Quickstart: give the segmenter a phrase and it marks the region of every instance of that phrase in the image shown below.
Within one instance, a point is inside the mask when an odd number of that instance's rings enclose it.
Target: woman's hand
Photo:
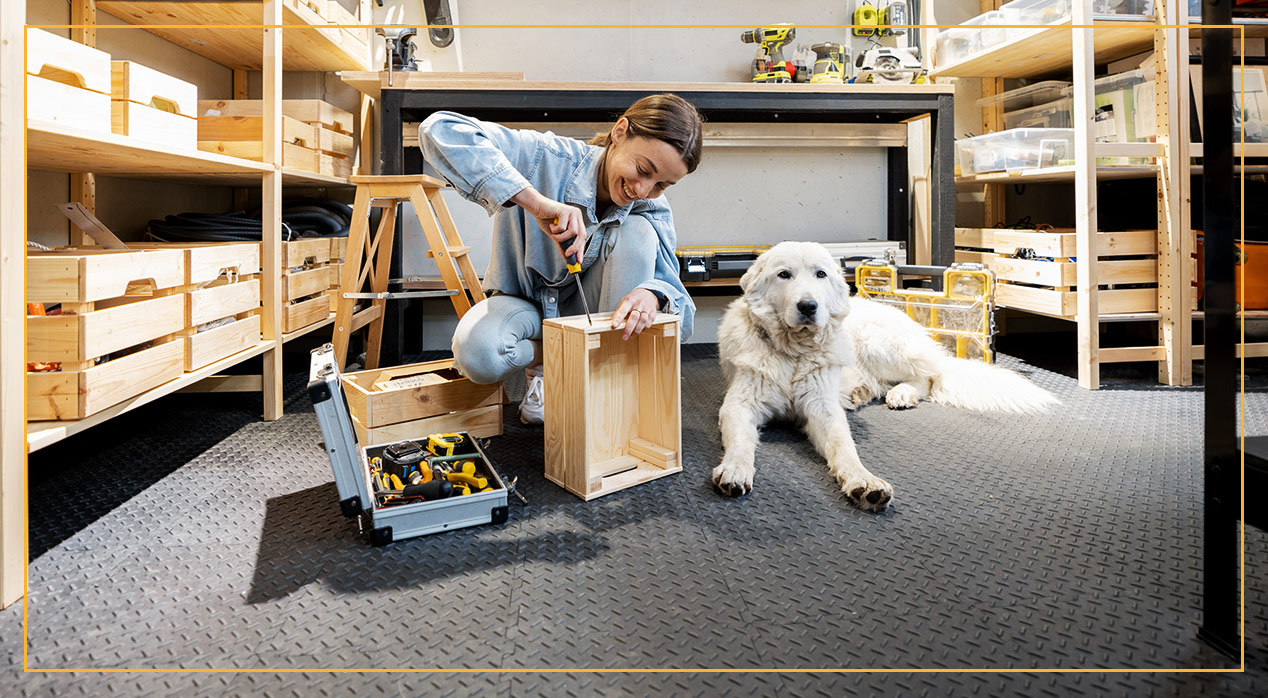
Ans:
[[[562,252],[565,258],[574,254],[579,262],[583,257],[585,241],[585,225],[581,210],[546,197],[532,187],[527,187],[512,197],[511,201],[521,206],[533,216],[542,230],[558,243],[573,242]]]
[[[622,339],[627,340],[631,337],[639,334],[653,323],[657,315],[659,304],[659,298],[652,292],[644,288],[635,288],[627,294],[621,301],[613,315],[611,325],[613,329],[624,329]]]

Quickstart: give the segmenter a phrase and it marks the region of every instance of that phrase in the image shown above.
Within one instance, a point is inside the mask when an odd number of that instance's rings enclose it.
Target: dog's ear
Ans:
[[[829,274],[832,291],[828,311],[830,316],[839,319],[843,318],[849,313],[850,289],[845,277],[845,271],[838,266],[838,272]]]
[[[764,253],[758,256],[742,276],[739,282],[742,292],[749,293],[754,287],[766,264],[766,254]]]

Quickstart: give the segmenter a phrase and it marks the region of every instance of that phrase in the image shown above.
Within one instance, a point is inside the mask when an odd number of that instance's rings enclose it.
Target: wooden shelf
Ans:
[[[260,28],[164,29],[160,25],[238,25],[259,27],[263,22],[263,8],[260,2],[197,2],[126,0],[97,0],[96,8],[132,24],[147,25],[147,30],[171,42],[228,67],[255,70],[262,68],[263,32]],[[297,0],[283,0],[282,18],[283,70],[321,72],[370,69],[368,44],[353,39],[354,32],[368,33],[368,29],[359,30],[331,28],[326,21]],[[291,28],[298,24],[312,29]]]
[[[177,379],[80,420],[49,422],[32,422],[27,425],[27,440],[29,451],[33,452],[112,418],[182,389],[227,368],[272,349],[276,343],[272,341],[262,341],[257,345],[192,372],[187,373]]]
[[[302,186],[307,185],[349,187],[353,187],[350,181],[344,178],[299,170],[292,168],[283,167],[281,171],[283,175],[283,186]]]
[[[76,130],[28,119],[26,134],[28,168],[61,172],[92,172],[98,174],[188,178],[198,182],[214,184],[238,184],[258,186],[264,173],[274,169],[263,163],[193,149],[179,150],[147,144],[128,137],[112,134]]]
[[[1268,143],[1246,143],[1244,150],[1244,155],[1248,158],[1255,158],[1268,157]],[[1191,143],[1189,147],[1189,153],[1190,157],[1200,158],[1204,156],[1204,143]],[[1234,157],[1241,157],[1243,154],[1243,149],[1240,143],[1234,143]]]
[[[958,62],[936,68],[929,74],[933,77],[969,77],[984,78],[1007,77],[1015,78],[1032,77],[1069,69],[1072,63],[1072,35],[1071,20],[1067,18],[1064,22],[1049,26],[1033,34],[999,45]],[[1153,45],[1154,23],[1145,21],[1103,20],[1094,20],[1095,61],[1099,63],[1112,61],[1149,50]]]
[[[966,176],[956,176],[956,184],[962,184],[1022,183],[1035,182],[1073,182],[1075,177],[1075,167],[1070,165],[1012,172],[996,172]],[[1104,166],[1096,168],[1096,180],[1132,179],[1149,178],[1156,176],[1157,170],[1156,166],[1147,165],[1143,166]]]
[[[325,319],[292,332],[283,334],[282,340],[283,344],[296,338],[310,333],[333,324],[335,320],[335,313],[331,312],[329,316]]]

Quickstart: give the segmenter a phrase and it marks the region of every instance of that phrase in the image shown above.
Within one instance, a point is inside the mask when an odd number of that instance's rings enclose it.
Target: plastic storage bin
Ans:
[[[944,66],[956,63],[980,52],[983,48],[981,41],[981,33],[975,28],[970,29],[962,28],[951,28],[939,33],[934,42],[934,60],[936,66]]]
[[[1099,15],[1129,15],[1152,16],[1154,12],[1153,5],[1153,0],[1093,0],[1093,13]]]
[[[981,108],[994,107],[999,106],[1006,112],[1049,103],[1069,96],[1069,92],[1072,87],[1072,83],[1068,81],[1049,80],[1007,91],[977,100],[976,105]]]
[[[1003,15],[1006,24],[1044,25],[1060,21],[1071,14],[1071,0],[1015,0],[1001,6],[999,10]]]
[[[1155,105],[1155,85],[1152,79],[1147,79],[1143,70],[1139,69],[1100,78],[1095,81],[1095,98],[1096,122],[1095,139],[1099,142],[1145,142],[1154,140],[1156,132]]]
[[[1066,97],[1056,101],[1003,113],[1003,122],[1005,129],[1026,128],[1073,128],[1073,102],[1072,98]]]
[[[1002,171],[1010,172],[1071,164],[1073,139],[1073,129],[1012,129],[970,138],[956,140],[957,153],[963,175],[970,175]]]

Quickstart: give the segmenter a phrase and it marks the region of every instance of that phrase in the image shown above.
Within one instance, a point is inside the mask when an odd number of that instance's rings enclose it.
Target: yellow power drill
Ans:
[[[743,32],[740,39],[744,43],[756,43],[760,45],[759,52],[752,65],[752,81],[767,83],[791,83],[796,69],[792,63],[784,60],[781,49],[795,38],[795,28],[791,25],[778,25],[770,28],[759,28]]]

